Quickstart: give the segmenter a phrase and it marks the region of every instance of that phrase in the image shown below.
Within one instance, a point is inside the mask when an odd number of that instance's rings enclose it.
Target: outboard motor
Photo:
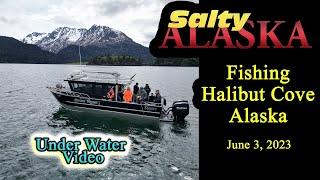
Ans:
[[[188,101],[175,101],[172,106],[172,112],[174,119],[174,121],[184,121],[185,117],[189,114],[189,105]]]

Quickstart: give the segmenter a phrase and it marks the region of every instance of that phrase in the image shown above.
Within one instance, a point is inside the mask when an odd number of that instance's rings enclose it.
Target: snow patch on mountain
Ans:
[[[52,52],[57,53],[62,49],[70,45],[75,45],[88,46],[90,45],[100,47],[106,47],[107,45],[121,43],[125,41],[133,41],[120,31],[111,28],[106,26],[93,25],[90,29],[81,29],[65,27],[60,27],[56,29],[50,33],[37,33],[35,32],[26,36],[22,41],[28,44],[34,44],[45,50]]]
[[[27,44],[35,44],[46,36],[47,36],[47,33],[43,33],[33,32],[33,33],[26,36],[22,41],[23,42]]]

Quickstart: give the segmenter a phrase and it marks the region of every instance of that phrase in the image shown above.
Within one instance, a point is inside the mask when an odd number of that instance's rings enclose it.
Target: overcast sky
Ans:
[[[94,24],[108,26],[123,32],[137,42],[146,46],[148,46],[150,41],[156,33],[162,8],[171,0],[0,0],[0,35],[13,37],[17,39],[22,39],[27,35],[33,32],[50,32],[59,27],[63,26],[81,28],[89,28]],[[190,1],[199,2],[196,0],[188,0]]]

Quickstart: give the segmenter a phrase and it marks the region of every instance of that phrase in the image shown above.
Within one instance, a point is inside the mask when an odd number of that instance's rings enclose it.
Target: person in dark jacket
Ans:
[[[120,86],[118,88],[118,101],[123,101],[123,88],[124,87]]]
[[[156,90],[155,97],[154,98],[154,102],[157,103],[161,103],[161,96],[159,90]]]
[[[151,95],[149,97],[149,102],[154,102],[154,99],[155,97],[153,93],[151,93]]]
[[[148,97],[151,91],[151,89],[148,84],[146,84],[144,90],[145,88],[145,92],[146,90]]]
[[[139,89],[139,88],[138,84],[139,85],[137,82],[134,86],[133,91],[133,102],[137,102],[137,97]]]

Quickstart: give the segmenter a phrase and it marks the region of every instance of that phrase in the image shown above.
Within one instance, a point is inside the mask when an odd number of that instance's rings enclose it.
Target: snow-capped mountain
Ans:
[[[33,32],[33,33],[26,36],[23,40],[24,43],[29,44],[35,44],[46,36],[47,36],[47,33],[43,33]]]
[[[96,46],[100,48],[105,47],[111,44],[116,44],[121,43],[125,41],[133,41],[123,33],[119,31],[106,26],[93,25],[90,29],[80,29],[65,27],[60,27],[56,29],[50,33],[39,33],[35,32],[26,36],[22,41],[23,42],[29,44],[34,44],[38,46],[42,49],[48,51],[56,53],[70,45],[80,45],[84,47],[89,46]]]
[[[109,44],[113,44],[122,42],[127,40],[132,41],[132,40],[123,33],[120,31],[110,28],[111,27],[93,25],[90,29],[85,32],[81,38],[77,40],[77,44],[81,43],[80,44],[81,46],[85,46],[94,45],[100,47],[104,47]]]
[[[42,50],[52,52],[50,53],[55,53],[59,60],[65,62],[73,62],[79,58],[78,50],[78,46],[81,45],[81,52],[83,59],[89,59],[93,57],[99,56],[112,55],[120,55],[131,56],[142,59],[144,63],[148,64],[153,61],[153,57],[149,51],[149,49],[135,42],[130,38],[120,31],[111,28],[106,26],[93,25],[90,29],[81,29],[65,27],[60,27],[56,29],[50,33],[39,33],[35,32],[30,34],[21,41],[26,44],[32,44],[37,46],[41,48]]]

